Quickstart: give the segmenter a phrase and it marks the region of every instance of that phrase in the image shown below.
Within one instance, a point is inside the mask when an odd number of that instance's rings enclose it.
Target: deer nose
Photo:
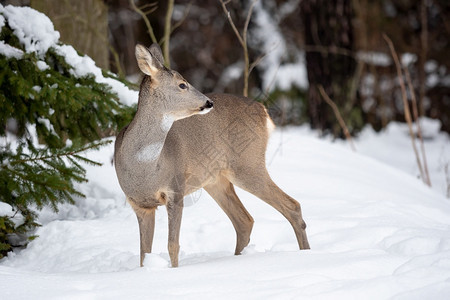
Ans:
[[[212,108],[213,106],[213,102],[209,100],[208,99],[204,107],[207,108]]]

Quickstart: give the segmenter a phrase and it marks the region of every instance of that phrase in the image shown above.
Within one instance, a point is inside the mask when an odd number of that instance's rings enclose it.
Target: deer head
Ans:
[[[165,116],[177,120],[182,119],[197,114],[203,114],[209,112],[213,106],[213,102],[187,82],[177,71],[170,70],[163,65],[164,59],[159,46],[154,44],[148,48],[138,44],[135,49],[135,53],[139,68],[146,75],[141,84],[138,108],[149,105],[160,107],[159,111]]]

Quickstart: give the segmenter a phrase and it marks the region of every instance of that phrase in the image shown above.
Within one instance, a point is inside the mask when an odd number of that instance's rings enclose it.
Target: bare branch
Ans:
[[[414,121],[416,123],[417,129],[417,133],[420,144],[424,170],[424,176],[423,180],[427,185],[431,186],[431,182],[427,164],[427,160],[426,157],[424,144],[421,127],[419,118],[418,105],[415,94],[411,79],[410,74],[407,68],[408,67],[404,67],[405,76],[407,81],[408,87],[410,91],[412,102]]]
[[[230,1],[231,0],[226,1],[222,0],[220,0],[224,13],[225,13],[232,28],[242,47],[244,47],[244,42],[240,34],[233,21],[231,17],[231,15],[226,6]]]
[[[353,140],[345,123],[340,113],[338,108],[325,91],[322,85],[319,85],[318,88],[320,93],[323,98],[331,107],[343,131],[346,138],[350,144],[351,147],[354,152],[356,152],[356,149],[354,145]]]
[[[187,5],[183,13],[183,15],[181,19],[176,23],[172,26],[172,28],[171,33],[180,26],[184,22],[188,15],[192,6],[192,4],[193,0],[191,0]]]
[[[256,60],[252,62],[249,67],[249,75],[256,66],[269,54],[267,53],[265,53],[260,55],[255,59]]]
[[[164,32],[164,38],[163,51],[165,62],[166,67],[170,68],[169,46],[170,42],[171,26],[171,20],[173,12],[174,2],[174,0],[169,0],[167,9],[166,14]]]
[[[245,44],[246,46],[247,44],[247,33],[249,24],[252,14],[253,9],[256,4],[258,0],[253,0],[249,8],[246,19],[245,24],[243,30],[243,40]]]
[[[274,44],[271,49],[267,51],[267,52],[260,55],[250,64],[249,69],[249,75],[255,67],[269,54],[275,50],[279,45],[279,41],[278,43]],[[279,64],[278,69],[280,66]]]
[[[269,92],[274,84],[275,84],[277,74],[281,65],[281,63],[279,63],[277,67],[275,73],[274,71],[274,75],[267,87],[265,91],[266,99],[267,100],[269,93]]]
[[[176,23],[172,26],[171,27],[170,35],[169,36],[179,27],[181,26],[181,25],[186,19],[190,11],[190,9],[192,5],[192,1],[190,1],[187,6],[185,10],[184,11],[182,18]],[[165,36],[164,36],[160,39],[159,44],[163,44],[165,41]]]
[[[153,29],[149,20],[146,13],[140,8],[137,7],[134,1],[135,0],[129,0],[130,4],[134,11],[136,11],[143,19],[145,23],[149,34],[153,43],[157,43],[157,40],[154,33]],[[156,2],[154,3],[148,4],[150,5],[154,4],[156,7]],[[152,13],[155,10],[151,10]]]
[[[388,45],[395,63],[397,72],[397,77],[398,77],[401,89],[403,103],[404,105],[404,111],[405,119],[408,125],[413,150],[415,154],[416,160],[420,173],[422,179],[426,184],[424,172],[419,154],[416,146],[415,137],[412,127],[412,122],[411,115],[407,99],[407,94],[404,79],[403,81],[403,76],[400,62],[391,39],[387,35],[383,33],[383,37]]]
[[[249,75],[252,69],[258,64],[260,60],[250,66],[248,51],[247,40],[247,36],[248,28],[253,10],[253,9],[256,4],[258,0],[253,0],[251,4],[247,13],[246,19],[243,30],[242,35],[240,34],[233,21],[230,13],[225,6],[231,1],[220,0],[223,10],[226,15],[231,26],[243,49],[244,59],[244,83],[243,94],[246,98],[248,95],[248,87]]]

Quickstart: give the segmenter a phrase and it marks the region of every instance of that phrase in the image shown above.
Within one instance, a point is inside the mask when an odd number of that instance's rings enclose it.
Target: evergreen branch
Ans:
[[[24,159],[12,161],[9,162],[10,165],[22,164],[23,163],[42,160],[72,156],[79,158],[82,160],[99,165],[102,165],[90,160],[79,156],[76,154],[92,149],[98,149],[100,146],[105,145],[111,143],[111,141],[103,141],[103,142],[91,144],[76,150],[72,150],[60,153],[53,154],[51,155],[32,157]],[[29,156],[27,154],[21,153],[21,155]],[[2,165],[2,169],[6,167],[6,165]]]

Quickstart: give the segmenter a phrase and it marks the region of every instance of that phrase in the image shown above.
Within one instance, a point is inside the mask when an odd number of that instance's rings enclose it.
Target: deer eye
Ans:
[[[179,88],[182,89],[187,89],[187,85],[185,83],[181,83],[180,85],[179,83]]]

